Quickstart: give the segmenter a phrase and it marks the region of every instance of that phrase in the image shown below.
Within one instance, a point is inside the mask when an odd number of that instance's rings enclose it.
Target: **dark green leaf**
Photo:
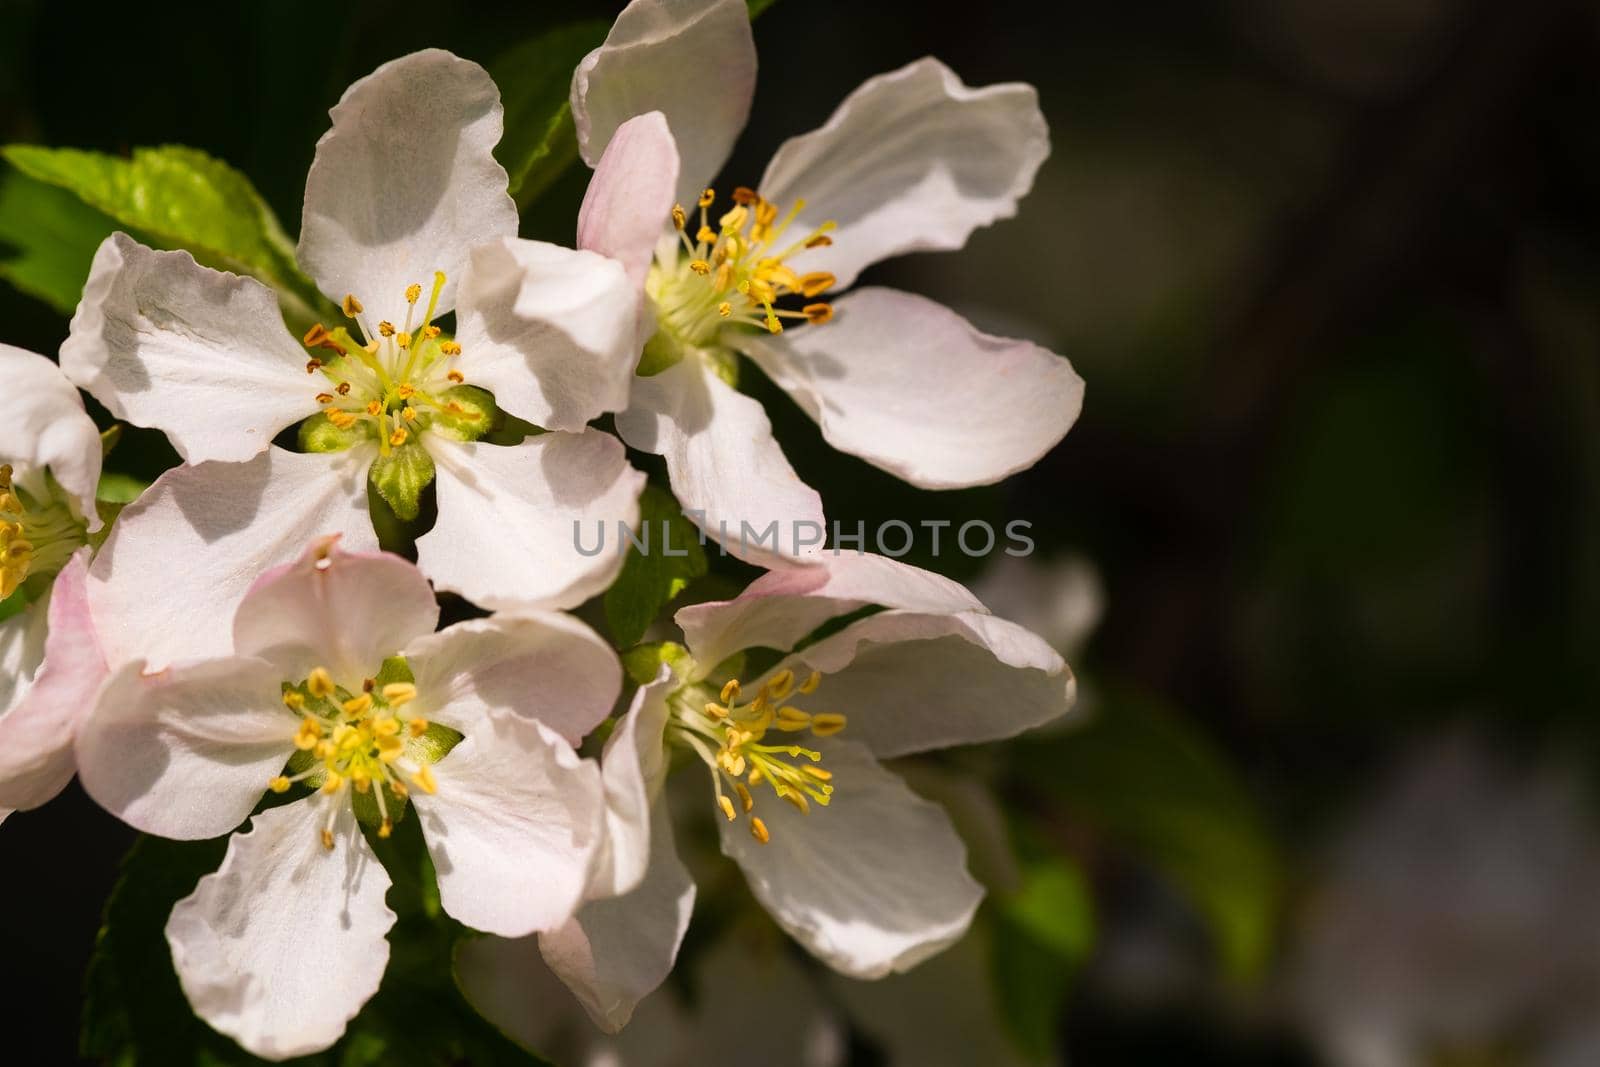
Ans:
[[[1017,779],[1041,783],[1075,816],[1142,856],[1184,891],[1210,926],[1223,967],[1232,978],[1246,980],[1260,975],[1270,950],[1281,890],[1281,863],[1256,807],[1222,755],[1190,726],[1151,698],[1125,692],[1103,693],[1095,719],[1079,731],[1051,739],[1017,743]]]
[[[240,172],[196,149],[176,145],[135,149],[130,159],[82,150],[11,144],[0,151],[7,162],[28,177],[70,193],[120,227],[164,247],[186,249],[205,265],[255,277],[277,289],[286,314],[296,325],[327,316],[330,310],[295,265],[293,246],[267,204]]]
[[[706,573],[707,562],[698,531],[683,515],[677,502],[670,492],[648,485],[640,498],[640,523],[619,577],[605,595],[604,607],[611,634],[621,648],[637,644],[662,609],[692,581]],[[612,551],[620,547],[607,542],[602,551]]]
[[[8,168],[0,176],[0,278],[68,315],[76,306],[94,254],[101,241],[116,229],[116,222],[65,191]]]
[[[1079,868],[1059,858],[1048,860],[1028,870],[1018,893],[997,902],[992,948],[992,964],[1002,1016],[1014,1040],[1031,1058],[1042,1060],[1055,1051],[1062,1008],[1078,970],[1089,955],[1094,941],[1094,912],[1087,882]]]
[[[501,91],[505,114],[505,132],[495,154],[510,176],[510,193],[520,206],[532,202],[579,154],[568,98],[574,70],[581,58],[603,42],[610,26],[606,20],[591,20],[556,28],[522,43],[505,52],[488,66]]]
[[[642,686],[653,682],[663,664],[671,666],[676,674],[684,677],[690,664],[690,655],[684,647],[673,642],[668,641],[635,646],[622,654],[622,661],[629,678],[636,684]]]

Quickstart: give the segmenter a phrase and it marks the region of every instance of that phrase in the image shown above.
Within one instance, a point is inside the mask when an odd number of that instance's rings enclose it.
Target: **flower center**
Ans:
[[[34,575],[53,575],[62,569],[75,550],[87,543],[87,526],[75,516],[64,495],[57,493],[52,479],[46,473],[42,498],[13,483],[13,467],[0,464],[0,602],[12,596],[25,580]]]
[[[797,310],[776,306],[786,296],[811,301],[834,285],[836,277],[826,272],[799,274],[784,262],[804,250],[833,243],[828,234],[837,224],[828,220],[807,235],[785,242],[792,223],[806,203],[799,199],[779,222],[780,207],[742,186],[732,193],[733,206],[711,225],[710,209],[715,201],[714,190],[707,188],[698,200],[698,225],[691,231],[691,216],[680,206],[673,206],[672,219],[683,251],[670,262],[656,261],[647,280],[647,289],[655,304],[659,325],[685,344],[703,346],[712,342],[723,325],[731,323],[760,327],[776,334],[782,331],[785,319],[821,324],[830,320],[834,311],[827,302],[809,302]]]
[[[463,349],[452,339],[443,339],[433,320],[446,276],[436,271],[430,299],[420,322],[415,320],[423,286],[414,283],[406,289],[407,317],[400,328],[386,320],[371,324],[360,300],[347,294],[342,309],[357,324],[365,342],[357,342],[343,325],[331,331],[318,322],[301,340],[314,353],[306,367],[308,374],[321,373],[331,387],[315,397],[329,421],[342,432],[364,427],[372,434],[384,456],[436,422],[471,425],[485,418],[482,409],[452,392],[466,381],[456,364]]]
[[[289,772],[270,780],[268,789],[282,794],[301,781],[331,798],[340,798],[348,789],[359,818],[365,803],[375,804],[379,837],[388,837],[412,787],[432,795],[438,788],[430,766],[442,754],[430,734],[443,728],[431,727],[426,719],[403,710],[418,694],[410,680],[381,684],[372,677],[364,680],[358,693],[338,685],[326,669],[318,666],[301,683],[283,682],[283,702],[288,713],[301,719],[293,741],[298,752],[289,760]],[[320,837],[325,848],[333,848],[332,828],[339,809],[335,799]]]
[[[807,815],[812,802],[827,807],[833,794],[832,773],[821,767],[822,753],[799,745],[763,743],[770,730],[790,735],[808,731],[818,737],[828,737],[845,729],[846,717],[835,713],[810,713],[788,703],[791,694],[811,695],[822,680],[817,672],[796,687],[794,673],[786,668],[762,685],[752,700],[740,704],[741,686],[736,678],[723,685],[718,701],[701,701],[707,691],[694,687],[681,691],[673,706],[668,735],[697,752],[712,771],[719,809],[729,821],[736,821],[740,810],[749,815],[756,804],[751,789],[766,783],[776,795]],[[770,834],[761,817],[750,815],[751,834],[762,844],[769,842]],[[738,805],[723,791],[725,782],[738,798]]]

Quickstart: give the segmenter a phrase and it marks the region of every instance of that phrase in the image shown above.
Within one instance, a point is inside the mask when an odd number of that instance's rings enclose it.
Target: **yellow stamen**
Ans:
[[[344,299],[342,305],[345,315],[352,318],[360,314],[364,311],[364,307],[358,299],[352,294],[347,294]]]
[[[417,693],[415,684],[404,682],[386,684],[382,690],[382,696],[387,703],[394,707],[399,707],[416,699]]]
[[[378,331],[382,337],[386,338],[395,336],[396,328],[393,323],[387,320],[381,320],[378,325]]]
[[[354,716],[362,715],[371,709],[374,702],[370,693],[363,692],[357,696],[343,702],[342,707],[345,713]]]
[[[727,820],[731,822],[736,820],[737,814],[733,804],[726,795],[718,795],[716,799],[721,811],[725,816]]]
[[[759,817],[752,816],[751,821],[751,832],[753,837],[763,845],[769,843],[770,839],[770,834],[763,820]]]
[[[674,204],[671,211],[671,218],[676,229],[682,230],[686,227],[687,221],[687,213],[681,205]]]
[[[816,736],[823,737],[834,735],[846,728],[847,720],[844,715],[832,713],[821,713],[812,717],[812,731]]]
[[[332,832],[327,829],[322,829],[320,833],[320,839],[323,846],[327,851],[332,851],[334,847],[334,838]]]
[[[420,298],[422,288],[420,284],[414,283],[407,287],[405,291],[405,298],[407,303],[414,305]]]
[[[314,667],[308,676],[306,686],[311,695],[320,699],[330,696],[334,691],[335,686],[331,676],[324,667]]]
[[[290,787],[291,783],[288,777],[281,775],[272,779],[269,783],[268,788],[274,793],[281,794],[286,792]]]

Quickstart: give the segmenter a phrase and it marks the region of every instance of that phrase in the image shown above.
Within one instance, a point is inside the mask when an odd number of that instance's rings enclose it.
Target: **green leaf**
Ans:
[[[106,471],[102,474],[97,486],[96,499],[101,502],[113,504],[128,504],[136,500],[149,486],[148,482],[127,474]]]
[[[1094,943],[1094,911],[1088,883],[1080,869],[1059,858],[1051,858],[1028,870],[1019,892],[998,902],[991,949],[991,960],[1002,1018],[1017,1045],[1033,1059],[1042,1060],[1055,1051],[1062,1006],[1080,967],[1087,960]]]
[[[618,578],[604,596],[604,609],[612,636],[621,648],[637,644],[659,612],[693,581],[707,573],[707,562],[698,531],[684,516],[675,498],[667,491],[647,485],[640,499],[640,525]],[[603,551],[611,551],[618,547],[608,543]]]
[[[277,289],[286,315],[295,326],[329,316],[331,310],[296,266],[293,247],[274,215],[246,177],[223,162],[192,148],[176,145],[135,149],[130,159],[84,150],[13,144],[0,150],[0,156],[27,177],[73,194],[85,204],[144,239],[169,248],[185,248],[202,264],[255,277]]]
[[[637,645],[621,655],[622,661],[629,678],[636,684],[642,686],[653,682],[662,664],[669,664],[679,678],[686,678],[693,659],[686,648],[672,641]]]
[[[1186,894],[1210,927],[1221,964],[1231,979],[1245,981],[1258,977],[1268,961],[1282,890],[1282,864],[1257,808],[1222,755],[1190,725],[1151,697],[1123,691],[1102,693],[1096,717],[1082,730],[1046,740],[1020,741],[1013,747],[1017,779],[1043,784],[1069,812],[1142,857]]]
[[[0,175],[0,276],[20,290],[43,301],[64,314],[71,314],[77,304],[95,252],[101,241],[117,228],[115,221],[65,191],[9,168]]]
[[[372,485],[400,519],[409,522],[416,519],[420,511],[420,495],[434,479],[435,473],[434,461],[425,448],[416,442],[412,441],[373,461],[368,477]]]
[[[610,27],[607,20],[591,20],[556,28],[513,47],[489,64],[489,71],[500,88],[505,114],[505,132],[494,153],[509,174],[511,194],[522,207],[534,200],[579,155],[569,98],[574,68],[585,55],[603,42]]]
[[[777,2],[777,0],[747,0],[747,5],[751,19],[753,20],[758,17]]]

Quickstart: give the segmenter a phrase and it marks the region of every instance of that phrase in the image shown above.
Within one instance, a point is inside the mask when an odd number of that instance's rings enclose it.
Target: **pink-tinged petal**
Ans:
[[[956,745],[980,743],[1007,738],[1060,717],[1070,709],[1077,693],[1073,674],[1058,654],[1036,635],[1012,623],[981,612],[934,615],[889,610],[863,619],[785,659],[777,669],[789,668],[804,679],[814,670],[824,676],[816,693],[802,701],[807,710],[840,713],[848,718],[847,736],[884,758]]]
[[[329,669],[337,683],[358,692],[364,679],[377,673],[383,660],[398,653],[411,641],[435,630],[440,612],[432,589],[416,567],[399,556],[381,552],[351,553],[342,550],[336,536],[315,540],[296,561],[269,570],[254,583],[241,602],[232,630],[236,654],[264,659],[278,666],[287,679],[300,680],[316,665]]]
[[[942,62],[928,57],[869,80],[847,97],[823,127],[787,141],[770,162],[759,189],[765,197],[785,206],[800,198],[808,203],[794,225],[800,234],[828,219],[837,222],[832,245],[809,250],[795,260],[796,270],[833,272],[840,288],[850,285],[865,266],[910,251],[960,249],[973,230],[1012,216],[1050,150],[1048,131],[1033,87],[1016,82],[969,89]]]
[[[94,504],[103,453],[97,428],[86,412],[77,390],[49,358],[0,343],[0,374],[7,386],[0,390],[0,464],[12,465],[17,482],[27,482],[34,472],[48,470],[63,489],[73,497],[81,515],[89,521],[91,529],[99,529],[100,521]]]
[[[705,1063],[741,1062],[750,1048],[783,1049],[785,1067],[839,1067],[849,1061],[844,1021],[837,1007],[824,999],[824,989],[813,973],[799,964],[783,943],[765,935],[767,931],[734,925],[695,962],[694,983],[699,1025],[694,1028],[694,1051],[684,1062]],[[731,1003],[782,1005],[781,1012],[722,1012],[718,1006]],[[979,1062],[933,1058],[926,1065]],[[893,1063],[889,1067],[911,1067]]]
[[[315,538],[340,533],[343,547],[353,552],[377,550],[367,506],[366,474],[373,452],[367,448],[332,454],[297,454],[275,448],[245,464],[211,463],[169,471],[121,514],[90,570],[89,599],[107,661],[113,665],[138,657],[158,668],[181,659],[196,659],[230,654],[235,613],[247,590],[265,570],[296,560]]]
[[[755,897],[782,927],[821,960],[841,973],[864,979],[904,971],[953,943],[966,932],[984,891],[967,873],[965,848],[942,809],[918,797],[861,746],[830,739],[817,744],[835,787],[831,803],[803,813],[761,790],[753,814],[764,821],[770,839],[763,845],[752,836],[748,818],[719,822],[723,851],[742,866]]]
[[[927,613],[984,612],[984,606],[963,586],[942,576],[890,558],[867,553],[827,551],[817,566],[777,568],[755,580],[734,600],[693,605],[680,610],[674,618],[701,667],[708,670],[737,651],[757,647],[787,650],[828,620],[871,605]]]
[[[592,250],[622,263],[634,284],[642,291],[657,242],[669,224],[679,169],[678,151],[664,115],[657,110],[627,120],[617,130],[598,161],[579,212],[577,235],[578,247]]]
[[[85,585],[89,551],[81,548],[57,576],[51,588],[43,660],[30,686],[17,705],[0,716],[0,808],[31,809],[49,801],[62,790],[74,775],[73,739],[79,725],[91,708],[107,669],[92,625]]]
[[[331,112],[332,127],[320,138],[308,177],[298,259],[328,298],[338,302],[351,293],[364,305],[366,323],[406,321],[406,287],[419,284],[426,300],[437,270],[447,277],[437,310],[440,315],[454,307],[456,284],[473,245],[517,234],[518,216],[508,192],[508,176],[492,154],[502,134],[503,112],[497,87],[482,66],[438,49],[427,49],[393,60],[351,85]]]
[[[990,484],[1031,466],[1063,438],[1081,412],[1085,385],[1068,361],[1031,342],[985,336],[952,311],[924,298],[889,289],[862,288],[836,302],[833,322],[774,335],[739,334],[743,350],[818,423],[828,443],[922,488],[945,489]]]
[[[597,764],[580,758],[558,734],[541,724],[512,715],[485,716],[435,767],[437,793],[412,792],[413,800],[436,870],[442,907],[454,918],[473,928],[510,938],[553,929],[568,921],[581,904],[604,823],[604,805]]]
[[[591,419],[626,406],[632,374],[640,353],[633,325],[642,299],[640,286],[629,279],[621,264],[595,252],[576,251],[545,243],[506,238],[478,246],[471,254],[459,295],[457,339],[464,352],[458,365],[472,383],[492,391],[500,408],[546,429],[580,432]]]
[[[621,691],[621,668],[614,650],[588,626],[572,616],[551,612],[524,612],[466,621],[411,642],[404,650],[419,693],[410,710],[469,734],[494,715],[509,715],[547,725],[574,747],[610,714]]]
[[[165,930],[180,983],[196,1015],[255,1055],[277,1060],[319,1051],[333,1044],[379,985],[390,954],[386,935],[397,919],[384,900],[392,881],[360,833],[346,800],[298,801],[254,816],[248,831],[234,836],[219,871],[202,878],[193,893],[175,905]],[[327,815],[325,803],[342,803],[333,827],[333,849],[325,849],[319,840]]]
[[[281,672],[263,660],[225,658],[175,665],[152,675],[137,660],[115,669],[106,680],[92,713],[79,725],[75,751],[81,785],[97,803],[138,830],[180,840],[212,838],[233,829],[248,816],[294,750],[293,737],[299,721],[281,702]]]
[[[688,517],[733,556],[767,566],[814,558],[823,540],[825,524],[820,495],[801,481],[777,444],[763,406],[707,371],[693,355],[656,375],[635,378],[631,407],[616,418],[617,430],[630,446],[665,457],[671,486]]]
[[[539,936],[539,948],[547,964],[576,996],[596,1026],[608,1033],[616,1033],[629,1023],[639,1002],[661,985],[673,968],[692,914],[696,892],[694,883],[677,855],[666,803],[655,804],[651,814],[649,863],[645,879],[623,896],[590,902],[560,929]]]
[[[62,371],[121,420],[164,431],[180,455],[192,465],[212,460],[245,461],[265,450],[278,432],[319,410],[316,398],[324,379],[306,375],[307,352],[285,328],[273,290],[255,280],[199,266],[187,251],[153,251],[121,233],[114,233],[99,246],[61,354]]]
[[[19,704],[31,686],[44,659],[48,626],[48,596],[42,600],[30,604],[21,612],[0,621],[0,716]]]
[[[419,565],[438,588],[455,592],[489,609],[572,607],[605,590],[620,569],[624,555],[611,550],[586,555],[579,549],[579,537],[587,547],[598,524],[614,532],[618,521],[636,527],[644,475],[630,467],[620,441],[589,428],[580,433],[555,432],[534,436],[514,446],[454,442],[429,433],[422,439],[436,462],[438,519],[432,531],[417,540]]]
[[[632,0],[617,18],[604,44],[581,61],[574,74],[571,99],[580,149],[586,162],[595,167],[618,129],[630,118],[656,110],[665,114],[682,162],[677,184],[679,202],[690,205],[728,157],[747,120],[754,94],[757,60],[747,9],[743,0]]]

